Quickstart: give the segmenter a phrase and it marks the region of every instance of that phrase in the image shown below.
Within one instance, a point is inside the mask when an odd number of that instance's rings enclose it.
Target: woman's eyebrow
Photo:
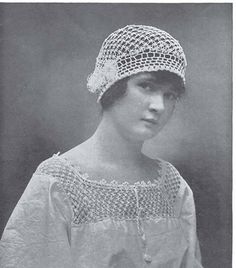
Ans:
[[[156,83],[161,86],[161,85],[165,85],[169,83],[167,81],[159,82],[158,81],[156,78],[150,77],[141,77],[140,79],[139,77],[138,83],[150,83],[155,86],[156,84]],[[173,93],[178,93],[176,87],[174,87],[173,85],[171,86],[166,90],[168,91],[175,92]]]
[[[148,78],[142,77],[144,78],[140,78],[138,82],[147,82],[156,83],[157,82],[155,78]]]

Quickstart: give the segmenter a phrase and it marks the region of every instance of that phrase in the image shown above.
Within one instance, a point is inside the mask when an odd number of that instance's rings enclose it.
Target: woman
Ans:
[[[184,92],[186,61],[182,47],[171,35],[154,27],[139,25],[129,25],[112,33],[104,42],[97,58],[95,69],[88,79],[88,87],[90,91],[96,93],[103,112],[100,124],[94,134],[88,140],[62,155],[57,154],[40,164],[15,209],[4,231],[1,243],[2,267],[90,267],[114,267],[131,268],[135,267],[182,268],[202,267],[196,234],[195,208],[192,191],[176,169],[169,163],[161,159],[153,160],[142,154],[141,149],[144,141],[156,136],[172,115],[177,100]]]

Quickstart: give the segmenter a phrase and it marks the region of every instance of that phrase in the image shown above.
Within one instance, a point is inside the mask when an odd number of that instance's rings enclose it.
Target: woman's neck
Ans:
[[[97,129],[91,138],[87,141],[92,147],[93,153],[97,153],[101,157],[103,161],[107,162],[111,162],[124,165],[136,164],[140,164],[143,158],[142,149],[143,141],[134,141],[133,137],[132,139],[126,136],[119,132],[115,126],[109,120],[109,118],[103,117]]]

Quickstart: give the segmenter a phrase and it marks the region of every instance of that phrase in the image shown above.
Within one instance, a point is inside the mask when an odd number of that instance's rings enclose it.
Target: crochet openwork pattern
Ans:
[[[98,101],[100,100],[104,92],[113,84],[117,81],[123,78],[140,72],[164,70],[172,72],[180,76],[185,83],[185,72],[187,64],[184,52],[178,41],[166,32],[151,26],[137,25],[129,25],[120,29],[119,29],[108,36],[103,43],[97,58],[94,72],[89,76],[87,85],[89,90],[90,91],[98,95]]]
[[[153,182],[142,182],[131,185],[128,183],[119,184],[115,181],[108,183],[105,181],[97,181],[89,180],[86,174],[83,174],[78,167],[73,165],[65,159],[59,156],[54,156],[41,163],[37,169],[35,174],[42,174],[56,177],[71,203],[74,214],[73,223],[78,224],[97,222],[109,218],[116,220],[129,220],[146,219],[160,217],[175,217],[173,206],[180,186],[180,175],[173,166],[165,162],[165,172],[161,175],[162,167],[157,172],[157,179]]]

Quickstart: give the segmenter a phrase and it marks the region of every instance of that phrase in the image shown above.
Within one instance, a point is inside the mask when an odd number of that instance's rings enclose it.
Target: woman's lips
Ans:
[[[152,124],[156,124],[159,122],[155,119],[149,118],[144,118],[141,120],[148,122]]]

